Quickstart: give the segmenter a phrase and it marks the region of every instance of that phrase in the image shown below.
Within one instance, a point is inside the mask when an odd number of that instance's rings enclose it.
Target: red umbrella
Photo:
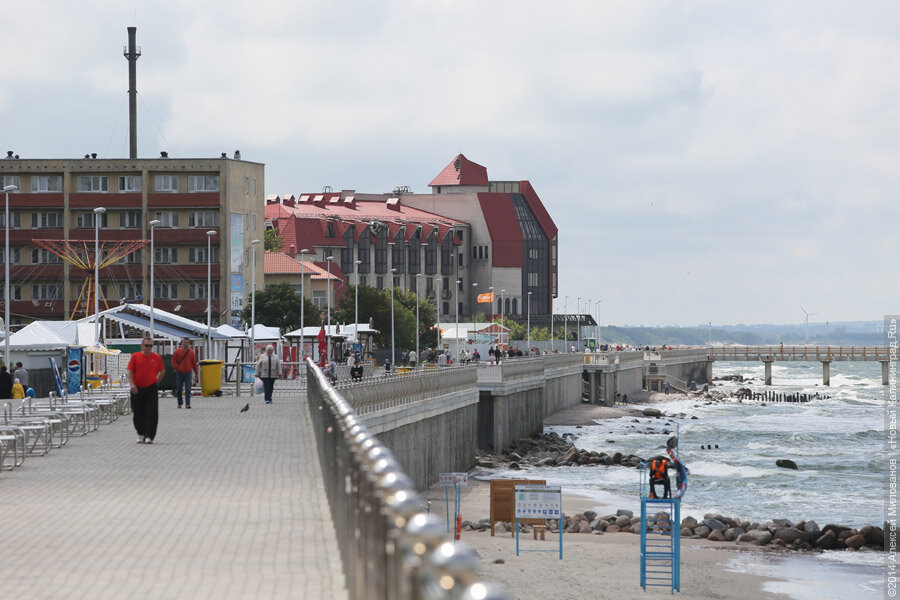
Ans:
[[[318,363],[320,367],[324,367],[326,363],[327,357],[327,339],[326,332],[323,326],[317,336],[317,338],[319,349],[319,359]]]

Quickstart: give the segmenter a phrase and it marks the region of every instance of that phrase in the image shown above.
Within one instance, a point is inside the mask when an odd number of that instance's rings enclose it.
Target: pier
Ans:
[[[783,345],[773,346],[716,346],[708,348],[708,360],[707,381],[712,382],[712,365],[714,361],[750,361],[763,362],[765,385],[772,385],[772,363],[788,361],[793,362],[821,362],[823,370],[823,385],[830,386],[830,366],[832,362],[880,362],[882,367],[882,385],[889,385],[889,362],[897,359],[896,351],[891,357],[891,349],[885,346],[787,346]]]

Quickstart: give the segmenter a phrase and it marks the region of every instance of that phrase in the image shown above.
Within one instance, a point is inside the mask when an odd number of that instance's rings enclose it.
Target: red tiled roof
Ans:
[[[265,254],[265,273],[270,275],[283,274],[310,274],[312,279],[328,279],[328,272],[310,261],[300,261],[291,257],[284,253],[280,252],[267,252]],[[341,279],[336,274],[332,274],[331,279]]]
[[[524,243],[518,218],[516,214],[511,195],[507,193],[478,193],[477,197],[489,231],[493,248],[492,265],[496,267],[522,267],[524,263]]]
[[[433,179],[429,186],[452,186],[456,185],[477,186],[485,186],[489,185],[489,181],[486,168],[469,160],[464,155],[459,154]]]

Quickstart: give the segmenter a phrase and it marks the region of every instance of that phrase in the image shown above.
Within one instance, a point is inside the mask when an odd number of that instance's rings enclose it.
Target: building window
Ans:
[[[49,175],[47,176],[31,176],[31,193],[45,193],[62,192],[62,175]]]
[[[377,276],[376,279],[376,287],[379,291],[384,289],[384,278],[381,276]]]
[[[442,314],[447,315],[449,314],[449,303],[447,302],[442,302]]]
[[[257,178],[253,178],[253,182],[252,193],[255,197],[257,194]]]
[[[76,213],[76,228],[95,228],[95,218],[96,214],[92,211],[82,211]],[[103,212],[100,216],[101,217],[99,223],[101,228],[106,228],[108,222],[107,213]]]
[[[142,291],[140,283],[119,283],[117,288],[119,299],[126,300],[132,300],[142,298]]]
[[[394,276],[393,279],[393,287],[395,288],[399,288],[400,286],[400,277],[396,276]]]
[[[178,188],[177,175],[155,175],[154,180],[154,190],[158,192],[177,192]]]
[[[141,228],[141,211],[119,211],[119,225],[120,229]]]
[[[0,187],[6,187],[12,185],[16,186],[17,190],[14,191],[21,191],[20,176],[16,175],[7,175],[5,176],[0,176]]]
[[[250,191],[250,179],[249,177],[245,177],[244,186],[244,193],[248,195],[249,195]]]
[[[484,246],[484,258],[487,259],[489,258],[489,248],[488,246]]]
[[[207,293],[207,283],[189,283],[189,299],[193,300],[202,299],[204,300],[208,298]],[[219,282],[212,282],[211,287],[212,298],[216,300],[219,296]]]
[[[327,306],[326,291],[320,291],[314,290],[312,294],[312,300],[316,307],[323,308]]]
[[[21,293],[21,286],[16,284],[10,284],[10,300],[22,300]]]
[[[529,272],[527,275],[527,287],[537,287],[539,284],[539,273]]]
[[[359,277],[359,285],[362,286],[366,286],[367,284],[367,276],[361,275]]]
[[[62,288],[61,284],[32,284],[32,298],[36,300],[49,301],[60,300],[62,297]]]
[[[216,211],[192,211],[189,215],[189,222],[188,226],[191,228],[198,228],[219,227],[219,213]]]
[[[210,192],[219,191],[219,175],[200,175],[198,176],[188,176],[188,193],[201,192]]]
[[[529,249],[529,258],[532,259],[538,259],[540,258],[538,249],[532,248],[533,249]]]
[[[10,220],[11,228],[21,228],[21,215],[20,211],[10,211]],[[5,228],[6,224],[5,211],[0,211],[0,228]]]
[[[122,265],[133,264],[140,264],[142,261],[142,251],[139,249],[125,256],[118,260],[116,264]]]
[[[462,267],[463,266],[463,254],[457,251],[458,266]]]
[[[257,214],[254,213],[252,216],[252,229],[255,231],[257,228]]]
[[[191,247],[189,250],[189,263],[209,263],[207,251],[207,247]],[[216,263],[219,261],[219,248],[216,246],[211,246],[211,262]]]
[[[108,192],[108,178],[105,176],[77,176],[77,192]]]
[[[177,284],[171,283],[156,283],[154,286],[154,293],[155,299],[170,299],[172,300],[177,299]]]
[[[36,212],[32,214],[32,228],[62,228],[62,212]]]
[[[20,257],[21,255],[20,248],[10,248],[10,258],[11,256],[10,264],[20,264],[21,260]],[[5,248],[0,245],[0,264],[6,264]]]
[[[142,176],[138,175],[134,175],[132,176],[119,176],[119,192],[138,192],[142,191]]]
[[[173,264],[178,262],[177,253],[177,248],[173,247],[155,247],[155,262],[159,264]]]
[[[154,218],[160,221],[160,225],[157,227],[178,228],[178,213],[174,211],[157,211]]]

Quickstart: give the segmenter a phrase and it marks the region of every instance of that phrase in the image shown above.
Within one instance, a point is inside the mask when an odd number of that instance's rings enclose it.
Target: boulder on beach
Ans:
[[[883,548],[884,544],[884,531],[879,527],[868,525],[862,528],[859,533],[864,537],[867,545],[871,545]]]
[[[787,459],[777,459],[776,462],[776,466],[787,469],[798,470],[798,466],[794,461]]]
[[[773,535],[773,539],[779,539],[783,541],[788,545],[799,539],[805,542],[809,542],[809,535],[805,531],[801,531],[793,527],[778,527]]]
[[[727,541],[734,541],[746,532],[742,528],[738,527],[727,528],[723,533],[724,539]]]
[[[698,525],[698,521],[692,516],[688,516],[682,520],[681,527],[684,528],[692,529]]]
[[[844,544],[849,548],[857,549],[865,545],[865,538],[862,534],[857,534],[851,536],[844,540]]]
[[[769,531],[760,529],[749,530],[745,535],[751,539],[753,544],[760,545],[764,545],[768,544],[772,541],[773,537]]]
[[[712,530],[706,538],[710,541],[726,541],[726,539],[721,531],[717,530]]]
[[[692,530],[695,536],[696,535],[702,538],[706,538],[712,530],[708,526],[700,524]]]
[[[725,531],[727,528],[725,524],[721,520],[714,518],[708,517],[701,522],[712,530],[719,531]]]
[[[653,408],[645,408],[643,411],[643,415],[647,417],[661,417],[662,413],[659,409]]]
[[[828,550],[829,549],[833,549],[837,547],[837,537],[833,531],[830,530],[825,533],[815,540],[815,545],[816,547]]]

